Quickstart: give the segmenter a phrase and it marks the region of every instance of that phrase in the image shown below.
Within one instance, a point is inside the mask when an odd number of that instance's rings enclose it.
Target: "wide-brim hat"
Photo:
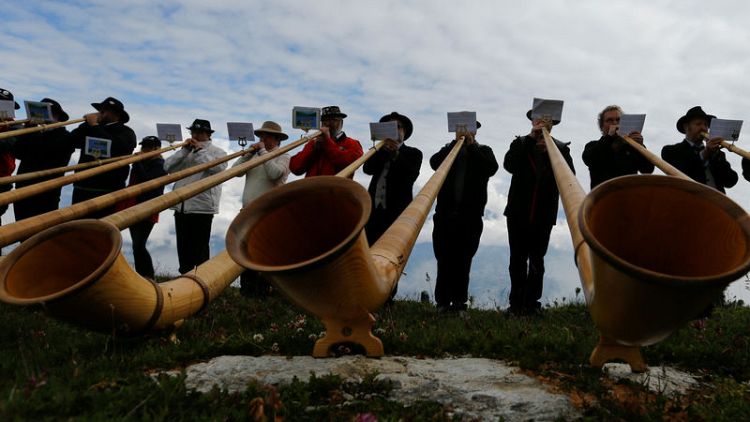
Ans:
[[[330,106],[326,107],[322,108],[321,116],[321,120],[327,118],[333,118],[338,117],[345,118],[348,116],[347,115],[341,112],[339,107],[337,106]]]
[[[678,119],[676,126],[678,132],[685,134],[684,124],[688,123],[693,120],[700,119],[705,120],[708,127],[710,127],[711,120],[717,116],[710,115],[706,113],[702,110],[701,106],[695,106],[688,110],[686,114]]]
[[[100,103],[91,103],[92,107],[98,111],[107,110],[111,110],[117,112],[120,116],[119,122],[125,124],[130,120],[129,114],[125,111],[123,103],[117,99],[112,97],[108,97]]]
[[[283,132],[281,127],[278,123],[271,121],[265,121],[262,126],[258,129],[254,131],[255,135],[260,137],[262,133],[269,133],[277,136],[281,141],[288,139],[288,135]]]
[[[413,125],[410,119],[406,116],[400,114],[395,111],[391,113],[380,118],[379,122],[385,122],[389,121],[398,120],[401,124],[404,130],[404,141],[408,139],[412,135],[413,131]]]
[[[151,135],[153,136],[147,136],[141,139],[143,140],[138,144],[146,147],[155,147],[160,148],[161,146],[161,140],[156,136]]]
[[[57,114],[59,121],[65,121],[69,120],[69,116],[62,108],[60,104],[56,101],[52,99],[48,98],[43,98],[40,102],[51,104],[51,109],[54,114]]]
[[[526,114],[526,116],[528,120],[533,121],[532,116],[532,110],[528,110]],[[560,122],[560,120],[552,120],[552,124],[555,125],[559,124]]]
[[[20,105],[16,102],[14,100],[14,97],[12,93],[6,89],[0,88],[0,100],[10,101],[14,101],[14,108],[16,110],[20,109]]]
[[[191,126],[190,126],[186,128],[190,131],[202,131],[206,132],[210,134],[214,132],[215,131],[211,129],[211,123],[207,120],[199,119],[195,119]]]

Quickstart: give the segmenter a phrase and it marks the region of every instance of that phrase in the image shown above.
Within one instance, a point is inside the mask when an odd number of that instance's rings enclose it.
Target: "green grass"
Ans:
[[[186,390],[182,377],[150,376],[163,370],[182,369],[189,364],[225,354],[260,355],[309,355],[315,340],[324,329],[321,323],[277,296],[263,301],[244,298],[230,288],[205,311],[187,320],[177,333],[178,343],[158,334],[134,338],[119,338],[85,331],[46,317],[39,306],[22,308],[0,305],[0,414],[2,420],[80,419],[85,420],[233,420],[250,418],[262,411],[271,421],[275,415],[290,420],[351,420],[360,415],[376,415],[379,420],[451,420],[448,407],[426,401],[408,407],[389,399],[390,385],[370,379],[360,383],[346,382],[334,376],[311,377],[280,388],[253,384],[244,392],[233,394],[216,389],[204,395]],[[599,337],[584,305],[576,304],[548,308],[542,316],[513,318],[492,310],[470,310],[465,316],[438,314],[431,305],[408,301],[400,301],[378,312],[375,332],[383,341],[387,355],[438,357],[465,355],[507,360],[520,366],[529,374],[570,395],[587,419],[642,419],[685,418],[703,420],[750,420],[750,308],[732,305],[719,308],[707,322],[688,325],[663,342],[643,349],[644,359],[653,365],[668,364],[702,375],[703,387],[685,396],[673,397],[649,392],[643,386],[613,380],[585,364]]]

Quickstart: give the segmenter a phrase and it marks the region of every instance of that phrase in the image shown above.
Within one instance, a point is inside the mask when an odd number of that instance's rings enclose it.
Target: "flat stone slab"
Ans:
[[[629,365],[621,363],[608,363],[604,365],[605,372],[611,377],[615,379],[625,379],[645,386],[653,392],[667,395],[684,394],[690,389],[698,387],[700,383],[695,375],[666,366],[649,367],[647,372],[641,373],[635,373],[631,372]]]
[[[522,374],[515,368],[495,360],[472,358],[435,359],[419,359],[407,357],[385,357],[377,359],[355,356],[321,359],[304,356],[291,358],[276,356],[221,356],[204,363],[195,364],[186,368],[186,387],[202,392],[210,391],[214,385],[232,392],[242,391],[251,380],[266,384],[278,385],[291,383],[294,377],[305,383],[313,372],[317,376],[336,374],[346,381],[361,382],[365,376],[377,373],[376,380],[392,380],[394,387],[390,399],[409,404],[419,400],[428,400],[451,405],[455,414],[471,419],[492,420],[503,418],[510,421],[537,420],[572,419],[580,416],[566,395],[552,393],[538,380]]]

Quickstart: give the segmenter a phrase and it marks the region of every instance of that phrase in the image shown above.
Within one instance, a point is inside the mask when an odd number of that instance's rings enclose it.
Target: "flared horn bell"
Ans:
[[[603,335],[623,345],[640,346],[653,344],[663,339],[686,322],[697,317],[715,301],[729,284],[746,274],[750,268],[750,216],[738,205],[715,189],[676,177],[641,175],[619,177],[599,185],[585,198],[578,216],[582,234],[591,251],[592,272],[595,288],[589,305],[593,319]]]

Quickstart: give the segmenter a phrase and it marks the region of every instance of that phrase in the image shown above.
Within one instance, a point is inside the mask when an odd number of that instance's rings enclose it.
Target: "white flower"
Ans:
[[[261,334],[255,334],[253,337],[253,341],[257,342],[255,343],[259,343],[263,342],[264,338],[265,337]]]

